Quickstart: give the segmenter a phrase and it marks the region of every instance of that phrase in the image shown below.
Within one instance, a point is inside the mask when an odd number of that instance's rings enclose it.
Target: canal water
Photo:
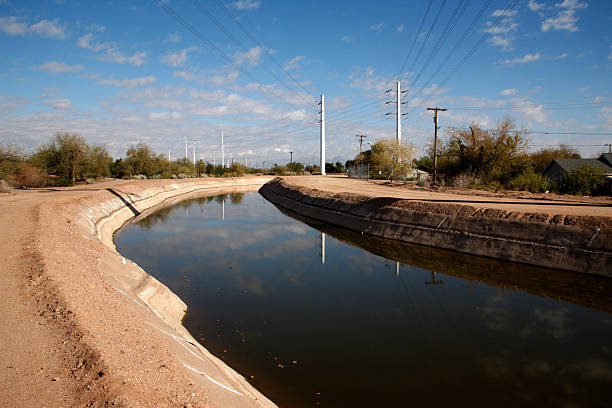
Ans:
[[[255,192],[192,199],[158,211],[125,226],[114,238],[119,252],[134,261],[178,294],[190,306],[184,325],[206,348],[229,364],[280,407],[540,406],[559,407],[609,407],[612,403],[612,316],[610,280],[540,269],[364,236],[283,213]]]

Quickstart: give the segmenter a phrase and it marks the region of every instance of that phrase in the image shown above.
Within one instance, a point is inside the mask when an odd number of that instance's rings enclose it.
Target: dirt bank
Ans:
[[[400,189],[358,180],[333,177],[300,177],[284,179],[276,179],[259,189],[267,199],[282,207],[305,216],[362,233],[471,254],[553,268],[607,276],[612,276],[612,235],[609,230],[612,225],[612,207],[607,200],[539,200],[533,197],[522,199],[515,197],[508,198],[479,195],[466,196],[445,192]]]
[[[115,251],[112,235],[125,221],[164,201],[187,194],[209,195],[224,192],[256,191],[268,179],[259,177],[231,179],[116,181],[72,188],[19,191],[14,195],[0,195],[1,256],[4,261],[0,289],[4,295],[1,301],[2,327],[0,334],[0,356],[1,406],[24,407],[35,406],[216,407],[274,407],[272,403],[254,389],[237,373],[210,354],[193,339],[181,324],[186,305],[164,286]]]

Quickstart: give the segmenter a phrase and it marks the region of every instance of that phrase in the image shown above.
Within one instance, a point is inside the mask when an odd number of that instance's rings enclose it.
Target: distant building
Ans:
[[[607,178],[612,178],[612,153],[605,153],[596,159],[576,159],[566,158],[553,159],[544,170],[543,174],[549,182],[559,183],[563,179],[564,175],[577,169],[583,166],[588,166],[602,171]]]

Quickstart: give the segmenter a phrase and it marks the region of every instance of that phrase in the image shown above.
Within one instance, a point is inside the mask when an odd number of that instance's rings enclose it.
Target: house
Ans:
[[[549,182],[559,183],[563,178],[565,174],[573,171],[583,166],[587,166],[595,168],[602,171],[607,178],[612,178],[612,153],[605,153],[596,159],[567,159],[563,158],[553,159],[544,170],[543,174]]]

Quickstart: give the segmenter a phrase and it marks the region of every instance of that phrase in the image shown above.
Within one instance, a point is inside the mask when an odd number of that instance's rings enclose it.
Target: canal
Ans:
[[[119,252],[135,262],[174,291],[190,308],[183,324],[208,349],[232,367],[280,407],[537,406],[608,407],[612,401],[612,325],[610,280],[508,263],[375,238],[317,223],[294,214],[285,214],[256,193],[222,195],[186,200],[125,225],[114,237]]]

